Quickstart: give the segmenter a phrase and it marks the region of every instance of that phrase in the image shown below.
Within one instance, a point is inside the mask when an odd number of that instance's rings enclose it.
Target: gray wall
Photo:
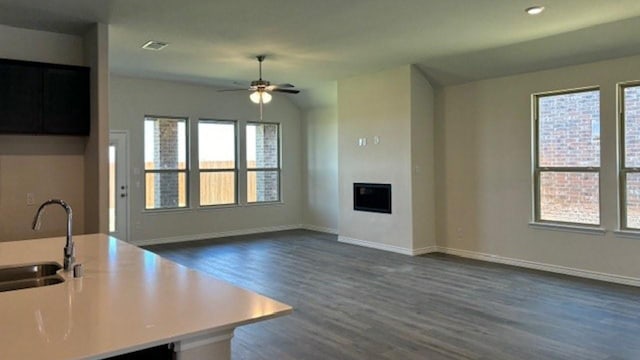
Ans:
[[[413,240],[412,248],[415,251],[432,251],[436,243],[435,225],[436,221],[435,202],[435,178],[434,93],[432,86],[425,78],[423,74],[415,67],[411,67],[410,71],[411,87],[411,155],[412,206]]]
[[[338,130],[337,107],[331,107],[311,109],[305,113],[302,139],[305,150],[304,167],[302,176],[304,193],[304,222],[309,228],[327,232],[337,233],[338,225]]]
[[[640,79],[640,56],[487,80],[439,89],[435,92],[435,117],[433,131],[429,132],[428,112],[419,101],[424,97],[427,105],[431,88],[414,89],[419,79],[410,66],[345,80],[339,82],[338,110],[331,108],[313,109],[305,112],[302,127],[296,106],[276,99],[266,107],[265,121],[283,120],[285,167],[285,205],[151,214],[142,211],[142,189],[132,198],[133,238],[145,239],[302,223],[326,230],[340,228],[340,234],[392,246],[407,248],[433,245],[428,236],[417,242],[411,240],[411,232],[420,233],[419,220],[435,221],[437,246],[472,253],[478,253],[626,277],[640,278],[639,240],[613,233],[617,229],[616,110],[616,82]],[[608,232],[599,234],[531,227],[531,93],[581,87],[601,85],[602,171],[602,225]],[[223,96],[211,88],[167,82],[114,77],[112,87],[112,129],[129,129],[130,139],[140,138],[144,113],[184,116],[253,119],[255,109],[246,104],[244,97]],[[394,214],[404,216],[381,218],[376,214],[352,212],[351,184],[355,181],[391,182],[394,186]],[[428,169],[434,161],[435,192],[420,194],[419,186],[430,182],[417,177],[415,165]],[[142,144],[133,143],[131,154],[133,186],[135,182],[134,168],[142,167]],[[366,150],[356,146],[357,137],[367,137],[370,142]],[[430,196],[435,197],[435,211],[421,205]],[[426,118],[426,129],[409,120]],[[377,148],[370,141],[375,134],[382,138]],[[431,140],[435,149],[435,156],[429,157]]]
[[[434,210],[433,115],[433,94],[430,84],[413,66],[407,65],[377,73],[339,80],[338,88],[339,228],[340,240],[404,253],[427,252],[429,246],[435,246]],[[392,214],[383,214],[353,210],[353,186],[354,182],[377,183],[390,183],[392,187]],[[366,146],[358,146],[359,138],[367,138]],[[374,142],[377,136],[379,143]]]
[[[490,254],[540,263],[631,277],[640,278],[640,241],[636,238],[626,238],[613,233],[618,227],[617,215],[616,82],[640,79],[640,56],[474,82],[457,86],[447,87],[437,93],[437,203],[438,245],[450,248]],[[531,93],[576,88],[595,85],[601,86],[601,220],[607,234],[591,234],[530,227],[529,223],[532,219],[531,174]]]
[[[346,238],[376,243],[403,249],[411,249],[412,241],[411,197],[410,92],[409,66],[397,68],[377,73],[349,78],[338,81],[338,110],[339,206],[339,235]],[[377,183],[390,183],[392,187],[392,215],[358,211],[353,211],[353,186],[354,182]],[[358,146],[357,139],[367,137],[367,146]],[[373,141],[374,136],[380,136],[380,144],[376,145]]]
[[[199,118],[239,120],[241,124],[258,119],[258,107],[249,101],[247,93],[221,93],[210,87],[175,82],[124,77],[112,75],[110,91],[111,130],[126,130],[129,136],[130,190],[130,237],[131,241],[154,240],[182,240],[209,237],[224,233],[254,229],[266,230],[289,226],[298,226],[302,221],[302,193],[300,176],[302,172],[301,117],[300,111],[284,96],[275,95],[273,101],[264,108],[264,122],[281,122],[282,144],[282,203],[250,205],[199,209],[197,199],[191,193],[191,209],[185,209],[153,212],[144,210],[144,185],[143,124],[145,115],[189,117],[190,121],[192,154],[197,148],[195,127]],[[191,189],[195,189],[194,176],[190,176]],[[198,165],[192,162],[191,167]]]

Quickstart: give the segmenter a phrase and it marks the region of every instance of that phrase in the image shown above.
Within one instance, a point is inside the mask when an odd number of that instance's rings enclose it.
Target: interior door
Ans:
[[[109,234],[121,240],[125,241],[129,241],[128,210],[128,191],[129,189],[127,172],[128,166],[127,132],[124,132],[110,131],[109,156]]]

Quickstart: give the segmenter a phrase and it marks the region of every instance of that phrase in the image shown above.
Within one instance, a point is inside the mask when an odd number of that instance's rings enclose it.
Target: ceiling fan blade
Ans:
[[[295,87],[294,86],[294,85],[287,83],[283,84],[280,84],[267,86],[267,88],[265,88],[269,91],[272,91],[276,89],[291,88]]]
[[[233,81],[233,84],[240,86],[245,88],[243,89],[222,89],[217,91],[223,92],[230,91],[257,91],[261,92],[265,91],[269,92],[271,91],[296,94],[300,92],[299,90],[295,89],[293,84],[287,83],[277,84],[271,85],[270,82],[262,79],[262,63],[266,56],[264,55],[258,55],[256,57],[259,63],[259,79],[252,81],[248,83]]]
[[[290,93],[294,94],[298,94],[300,91],[301,90],[291,89],[284,89],[276,88],[271,91],[277,92]]]

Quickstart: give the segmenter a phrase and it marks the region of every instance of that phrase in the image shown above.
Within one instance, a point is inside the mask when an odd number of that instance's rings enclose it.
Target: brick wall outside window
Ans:
[[[162,169],[177,169],[179,160],[178,157],[178,123],[175,121],[155,121],[154,126],[154,161],[157,166]],[[155,202],[154,207],[158,208],[171,207],[178,207],[179,192],[178,181],[178,173],[159,173],[154,175],[154,196]]]
[[[255,124],[256,140],[256,159],[255,168],[262,169],[266,168],[279,169],[279,124]],[[275,201],[279,200],[279,171],[275,170],[271,171],[256,171],[254,174],[255,178],[256,194],[255,200],[249,199],[257,202],[270,201]]]
[[[186,182],[187,178],[186,161],[186,119],[146,117],[144,122],[145,140],[145,209],[152,209],[186,207]]]
[[[600,164],[600,117],[599,90],[538,97],[538,166],[561,168],[565,167],[578,168],[592,167],[599,168]],[[540,172],[539,185],[540,208],[539,218],[545,220],[592,224],[599,224],[599,172],[563,172],[557,168],[555,172]]]
[[[624,167],[640,167],[640,86],[624,88],[624,152]],[[640,173],[629,173],[626,179],[626,227],[640,229]]]

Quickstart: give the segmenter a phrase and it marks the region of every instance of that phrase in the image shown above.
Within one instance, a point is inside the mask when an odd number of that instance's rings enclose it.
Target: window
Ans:
[[[179,208],[187,206],[187,122],[185,118],[152,117],[146,116],[144,123],[145,201],[145,209]]]
[[[246,128],[246,156],[247,178],[247,203],[266,202],[275,202],[280,201],[280,151],[279,147],[280,143],[279,124],[271,123],[258,123],[248,122]]]
[[[535,221],[569,223],[585,225],[600,225],[600,194],[599,190],[600,174],[600,93],[598,88],[587,89],[534,95],[534,192],[535,196],[534,215]]]
[[[200,185],[200,206],[232,204],[237,203],[236,186],[237,182],[236,141],[236,123],[232,121],[200,120],[198,127],[198,146]]]
[[[626,229],[640,230],[640,83],[622,85],[620,89],[621,97],[621,129],[623,133],[621,137],[621,162],[620,166],[621,196],[621,228]]]

